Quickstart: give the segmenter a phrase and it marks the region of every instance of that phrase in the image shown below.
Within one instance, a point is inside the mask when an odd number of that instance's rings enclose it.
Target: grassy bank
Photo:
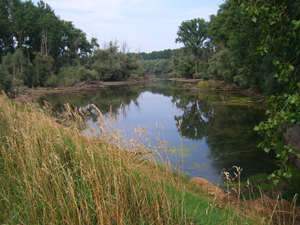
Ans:
[[[131,139],[130,149],[125,149],[121,146],[126,142],[117,130],[112,130],[105,123],[100,111],[95,108],[99,115],[98,122],[99,133],[93,137],[82,136],[83,119],[88,116],[83,110],[81,116],[67,106],[59,121],[66,126],[59,125],[49,114],[47,108],[43,110],[33,104],[23,104],[9,99],[4,95],[0,95],[0,220],[0,224],[262,224],[267,222],[256,214],[248,213],[235,205],[229,204],[221,204],[215,199],[199,190],[185,178],[172,172],[168,163],[158,165],[149,153],[144,158],[137,154],[150,149],[143,144]],[[142,135],[147,131],[138,128],[135,133]]]

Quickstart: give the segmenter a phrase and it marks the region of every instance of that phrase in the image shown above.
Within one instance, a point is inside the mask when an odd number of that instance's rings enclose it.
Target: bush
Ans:
[[[136,73],[132,73],[130,76],[131,79],[140,79],[139,75]]]
[[[200,73],[200,77],[203,79],[208,80],[209,79],[209,75],[205,72],[204,71]]]
[[[0,90],[8,91],[11,90],[12,86],[12,77],[7,71],[3,69],[1,65],[0,66]]]
[[[22,79],[14,78],[12,78],[12,86],[15,87],[19,87],[24,85],[24,83]]]
[[[75,75],[78,80],[83,81],[87,79],[87,71],[84,67],[80,66],[77,66],[76,68]]]
[[[63,84],[67,86],[72,86],[78,82],[80,82],[74,77],[66,77],[65,79],[64,77]]]
[[[50,56],[43,55],[40,53],[38,53],[34,61],[37,74],[37,81],[39,85],[45,85],[47,79],[51,76],[54,59]]]
[[[201,78],[201,74],[199,73],[194,73],[193,75],[193,79],[200,79]]]
[[[63,67],[61,68],[60,68],[58,76],[59,76],[61,83],[67,86],[72,86],[76,83],[81,81],[76,77],[76,72],[75,74],[76,67]]]
[[[47,80],[45,86],[56,87],[58,86],[59,82],[59,80],[57,76],[55,75],[51,75]]]

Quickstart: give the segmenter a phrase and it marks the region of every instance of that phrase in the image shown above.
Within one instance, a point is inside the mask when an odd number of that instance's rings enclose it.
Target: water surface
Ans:
[[[49,95],[44,99],[51,103],[58,111],[66,102],[79,108],[83,107],[88,109],[92,116],[88,122],[92,127],[97,120],[97,116],[93,112],[92,104],[96,105],[109,122],[108,115],[111,109],[114,115],[119,114],[118,128],[126,131],[128,135],[132,132],[131,127],[146,127],[149,132],[168,142],[168,155],[175,168],[180,168],[182,173],[190,177],[200,177],[205,178],[214,183],[220,182],[220,175],[223,170],[234,173],[233,165],[243,168],[242,174],[243,178],[263,173],[268,174],[276,170],[273,160],[274,155],[265,153],[261,150],[256,148],[259,138],[252,128],[261,121],[266,119],[265,110],[261,105],[235,105],[221,104],[222,100],[234,97],[240,97],[242,93],[226,92],[219,93],[207,92],[191,92],[182,88],[180,84],[168,82],[143,85],[111,87],[79,94],[65,95]],[[121,113],[118,111],[122,101],[124,106]],[[160,128],[157,130],[157,123]],[[177,128],[181,124],[180,129]]]

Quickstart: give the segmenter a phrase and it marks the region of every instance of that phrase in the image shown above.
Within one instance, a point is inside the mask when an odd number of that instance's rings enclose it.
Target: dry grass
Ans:
[[[261,219],[258,212],[253,220],[242,204],[234,204],[224,205],[215,198],[207,197],[186,179],[174,173],[168,161],[162,162],[169,157],[160,155],[158,149],[165,148],[165,142],[157,139],[155,145],[151,144],[146,128],[132,128],[137,137],[128,141],[120,130],[114,128],[115,118],[111,115],[111,124],[106,124],[101,112],[95,107],[93,108],[98,115],[97,129],[90,129],[87,137],[85,121],[90,116],[83,108],[79,114],[77,109],[71,109],[70,105],[65,105],[65,111],[56,119],[50,116],[51,106],[46,104],[44,110],[33,104],[23,104],[10,100],[4,95],[0,95],[0,224],[268,224],[267,220]],[[294,213],[292,218],[296,218],[295,207],[289,211]],[[157,157],[161,158],[158,165]]]
[[[181,208],[174,203],[167,194],[167,185],[175,185],[172,173],[169,169],[163,169],[156,164],[144,161],[137,163],[137,158],[132,154],[125,151],[119,145],[119,132],[107,132],[100,111],[98,121],[101,132],[94,139],[81,135],[81,128],[86,113],[78,114],[67,105],[65,113],[60,118],[61,123],[68,126],[68,128],[58,124],[43,111],[33,104],[24,105],[10,101],[4,94],[0,98],[1,109],[0,113],[1,139],[0,172],[0,192],[1,196],[0,211],[0,223],[20,224],[34,224],[38,223],[51,224],[139,224],[146,221],[150,224],[177,224],[186,219],[184,214],[173,213],[176,211],[180,212]],[[131,151],[136,151],[136,147],[142,147],[132,145]]]

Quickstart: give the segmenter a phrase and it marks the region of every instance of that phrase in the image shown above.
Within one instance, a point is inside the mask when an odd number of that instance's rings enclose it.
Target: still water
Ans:
[[[269,174],[276,169],[273,161],[274,155],[265,153],[261,150],[256,148],[259,138],[252,128],[261,121],[266,119],[264,106],[258,105],[229,105],[223,103],[227,99],[241,97],[242,93],[226,92],[219,93],[209,92],[192,92],[185,89],[179,84],[172,82],[161,82],[135,86],[119,86],[105,88],[84,93],[67,95],[50,95],[42,99],[51,103],[58,112],[62,107],[66,103],[79,108],[85,107],[92,115],[88,122],[91,126],[98,121],[91,104],[98,107],[109,123],[108,115],[111,109],[113,114],[119,115],[118,129],[124,129],[129,136],[132,131],[131,127],[146,127],[149,132],[162,140],[167,141],[168,145],[167,151],[172,165],[180,167],[182,173],[189,177],[199,177],[206,178],[211,182],[215,184],[222,181],[221,171],[225,170],[233,174],[235,170],[233,166],[243,167],[242,178],[247,178],[259,174]],[[118,109],[123,101],[122,113]],[[182,120],[181,129],[177,128]]]

